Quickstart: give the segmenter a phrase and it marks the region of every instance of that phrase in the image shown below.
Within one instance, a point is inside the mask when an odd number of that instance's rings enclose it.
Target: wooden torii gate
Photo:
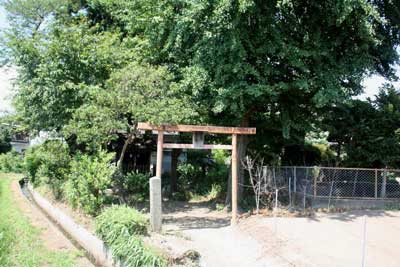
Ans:
[[[150,223],[153,231],[160,232],[162,224],[162,209],[161,182],[162,166],[163,148],[190,149],[221,149],[232,150],[232,217],[231,224],[233,225],[237,223],[237,199],[238,177],[238,152],[237,139],[238,135],[252,135],[256,134],[256,128],[232,127],[207,126],[187,125],[165,125],[157,126],[146,123],[138,123],[137,129],[144,130],[154,130],[158,131],[157,151],[156,176],[150,179]],[[193,144],[163,143],[164,132],[193,132]],[[204,133],[217,134],[227,134],[232,135],[232,145],[204,144]]]

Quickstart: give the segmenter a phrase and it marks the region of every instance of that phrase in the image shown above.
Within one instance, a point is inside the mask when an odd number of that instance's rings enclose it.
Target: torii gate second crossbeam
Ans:
[[[237,223],[237,200],[238,178],[238,152],[237,139],[238,135],[252,135],[256,134],[256,128],[232,127],[207,126],[189,125],[164,125],[158,126],[147,123],[138,123],[137,129],[144,130],[158,130],[156,176],[150,179],[150,222],[152,230],[160,233],[162,225],[162,206],[161,183],[163,148],[197,149],[223,149],[232,150],[232,217],[231,224],[233,225]],[[193,144],[186,144],[164,143],[163,138],[164,132],[193,132]],[[230,145],[204,144],[204,133],[219,134],[227,134],[232,135],[232,144]]]

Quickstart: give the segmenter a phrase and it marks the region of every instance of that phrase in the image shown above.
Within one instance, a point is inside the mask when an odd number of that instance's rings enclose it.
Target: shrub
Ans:
[[[188,163],[181,163],[180,165],[179,163],[177,170],[179,174],[179,185],[182,191],[183,190],[194,187],[192,185],[192,184],[201,177],[201,170],[199,167],[195,168],[194,164]]]
[[[56,140],[48,141],[42,145],[33,147],[27,151],[25,158],[25,167],[28,176],[35,186],[46,185],[50,188],[53,194],[57,199],[62,197],[63,187],[69,173],[71,158],[69,154],[69,150],[67,145],[61,141]]]
[[[188,199],[188,195],[197,196],[207,196],[209,198],[210,189],[215,197],[220,197],[226,186],[229,174],[229,168],[226,163],[230,156],[224,151],[220,150],[214,150],[211,158],[204,158],[204,154],[202,160],[198,160],[198,155],[193,159],[188,156],[188,162],[179,164],[178,169],[179,176],[178,183],[178,194],[174,194],[174,199],[181,200]],[[218,194],[215,193],[218,186]]]
[[[21,155],[14,151],[12,151],[5,154],[0,154],[0,171],[3,172],[10,172],[21,173],[23,170],[23,159]]]
[[[32,183],[36,186],[40,183],[37,179],[36,181],[36,175],[39,168],[43,161],[41,158],[40,153],[40,146],[33,146],[35,147],[31,147],[26,151],[24,159],[25,172]]]
[[[137,173],[131,172],[132,173],[128,173],[125,177],[125,187],[127,192],[133,194],[139,194],[143,195],[143,194],[147,196],[149,193],[149,184],[150,174]]]
[[[110,163],[114,157],[114,153],[107,153],[101,150],[97,155],[87,156],[89,155],[79,154],[75,156],[71,163],[71,170],[64,188],[64,192],[66,199],[73,207],[81,209],[86,213],[94,215],[98,213],[100,208],[107,202],[108,198],[104,191],[111,187],[112,178],[111,178],[115,170],[115,166]]]
[[[148,221],[143,214],[136,210],[132,208],[125,206],[113,206],[105,209],[96,219],[96,232],[102,237],[104,237],[109,240],[113,241],[112,237],[106,236],[112,232],[113,232],[113,236],[121,235],[125,230],[131,235],[143,235],[147,234],[148,225]]]
[[[144,215],[132,208],[124,206],[113,206],[106,209],[96,218],[96,234],[111,248],[114,259],[118,259],[123,261],[126,267],[159,267],[166,266],[166,262],[164,258],[145,246],[140,236],[147,233],[148,222]]]
[[[143,201],[144,199],[148,198],[149,192],[149,184],[150,174],[137,173],[133,172],[127,174],[123,174],[120,170],[116,170],[113,176],[113,182],[114,186],[118,193],[120,197],[122,197],[125,204],[129,195],[129,200],[139,201]]]

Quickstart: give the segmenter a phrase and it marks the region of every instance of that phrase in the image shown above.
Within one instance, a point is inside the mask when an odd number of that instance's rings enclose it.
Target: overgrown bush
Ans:
[[[43,162],[41,155],[41,147],[39,146],[33,146],[35,147],[31,147],[25,152],[24,163],[25,171],[27,175],[30,180],[35,186],[39,185],[40,181],[36,179],[36,175],[40,166]]]
[[[174,198],[178,200],[184,200],[192,197],[189,196],[207,196],[208,199],[213,195],[219,197],[226,187],[229,169],[228,165],[226,164],[229,156],[225,151],[219,150],[212,151],[211,158],[204,154],[194,154],[194,156],[188,153],[188,159],[186,163],[182,163],[178,165],[178,171],[179,175],[178,184],[178,192],[174,194]],[[200,155],[202,158],[199,159]]]
[[[166,266],[166,262],[164,258],[145,245],[140,236],[147,233],[148,222],[144,215],[132,208],[124,206],[113,206],[105,209],[96,219],[96,234],[111,248],[114,259],[122,260],[125,264],[126,267],[159,267]]]
[[[11,151],[5,154],[0,154],[0,172],[10,172],[21,173],[23,170],[23,159],[21,155],[14,151]]]
[[[126,192],[130,195],[135,195],[141,197],[142,199],[147,197],[149,194],[149,184],[150,174],[137,173],[131,172],[126,175],[124,181],[124,185]]]
[[[94,155],[77,154],[73,159],[71,163],[71,167],[69,176],[64,188],[65,199],[75,208],[81,209],[86,213],[94,215],[98,213],[101,207],[107,202],[109,198],[105,193],[106,189],[111,188],[112,182],[112,176],[115,171],[115,166],[110,163],[114,156],[112,153],[107,153],[100,150],[98,154]]]
[[[28,176],[35,186],[46,185],[50,188],[54,196],[58,199],[62,197],[64,183],[66,182],[69,173],[71,157],[70,158],[68,146],[64,142],[57,140],[51,140],[41,145],[30,148],[26,153],[25,160],[25,168]]]
[[[143,201],[148,198],[149,194],[149,185],[150,173],[147,174],[131,172],[124,175],[120,170],[116,170],[113,176],[113,183],[116,190],[123,203],[127,203],[139,201]]]
[[[107,237],[112,232],[114,232],[113,236],[120,235],[126,230],[130,235],[143,235],[147,234],[148,226],[148,221],[143,214],[136,210],[132,208],[125,206],[112,206],[105,209],[96,219],[96,233],[102,237],[106,237],[108,240],[113,241],[113,237]]]

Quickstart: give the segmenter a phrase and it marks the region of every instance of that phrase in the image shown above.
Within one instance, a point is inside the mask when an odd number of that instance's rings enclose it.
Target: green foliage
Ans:
[[[64,192],[66,200],[75,208],[78,208],[89,214],[98,214],[101,207],[109,200],[104,190],[111,188],[112,184],[112,176],[115,171],[115,166],[111,165],[110,161],[114,158],[114,154],[101,151],[99,151],[98,154],[89,156],[84,154],[79,154],[74,157],[71,163],[71,169],[64,187]]]
[[[379,168],[388,167],[397,168],[400,164],[399,156],[400,150],[400,142],[398,134],[400,118],[400,95],[391,85],[385,85],[382,89],[377,97],[374,101],[369,100],[367,101],[354,100],[334,107],[327,112],[323,122],[324,126],[329,132],[329,140],[337,143],[336,150],[337,154],[344,154],[342,164],[348,166],[371,167]]]
[[[23,159],[21,155],[14,151],[12,151],[5,154],[0,154],[0,172],[9,172],[20,173],[24,170]]]
[[[50,188],[55,198],[62,198],[63,187],[68,177],[70,166],[71,156],[70,158],[68,146],[62,141],[55,140],[53,141],[48,141],[41,145],[32,147],[27,150],[25,156],[25,167],[28,177],[35,186],[46,185]]]
[[[205,157],[205,154],[196,152],[188,153],[188,161],[185,163],[178,164],[178,171],[179,175],[178,182],[178,192],[174,194],[174,198],[178,200],[183,200],[202,196],[208,199],[214,199],[221,196],[223,190],[221,189],[226,187],[229,175],[228,173],[229,169],[226,163],[229,157],[227,151],[218,150],[214,150],[210,158]]]
[[[28,177],[32,183],[36,186],[40,184],[40,180],[36,179],[38,170],[40,166],[42,163],[41,155],[41,151],[42,149],[38,146],[34,146],[36,147],[31,147],[25,152],[24,161],[25,170]]]
[[[10,141],[11,143],[11,133],[9,128],[4,126],[0,125],[0,154],[6,153],[10,151],[11,151],[12,147]]]
[[[125,206],[111,206],[113,207],[106,208],[100,215],[96,217],[96,232],[100,237],[105,239],[111,242],[113,242],[115,238],[125,233],[126,232],[130,235],[146,235],[148,228],[148,221],[143,214],[136,210],[132,208]]]
[[[137,173],[132,172],[125,175],[124,180],[124,188],[128,194],[132,195],[132,194],[141,196],[143,200],[143,198],[147,198],[149,194],[149,184],[150,174],[147,174]]]
[[[164,258],[145,246],[139,235],[147,234],[148,222],[144,215],[132,208],[129,208],[125,206],[114,206],[104,210],[96,219],[96,234],[111,248],[114,258],[124,261],[126,267],[157,267],[166,266],[166,262]]]
[[[178,86],[173,82],[174,77],[166,67],[154,66],[143,63],[133,62],[126,67],[113,73],[106,84],[107,90],[97,87],[93,87],[88,90],[88,96],[90,101],[78,108],[73,115],[73,119],[65,129],[65,133],[69,136],[76,135],[78,143],[89,143],[95,146],[106,144],[111,140],[117,137],[116,133],[119,131],[125,131],[135,134],[134,130],[138,122],[143,121],[147,121],[154,124],[169,123],[175,124],[187,120],[193,116],[194,112],[183,95],[180,91]]]
[[[321,1],[303,1],[285,0],[263,1],[246,0],[236,1],[188,1],[180,0],[148,1],[93,0],[81,1],[39,0],[8,0],[2,1],[12,23],[10,29],[3,31],[1,45],[8,61],[19,69],[17,84],[19,89],[15,99],[16,109],[25,126],[32,131],[53,130],[66,139],[73,154],[76,150],[94,154],[99,147],[105,148],[118,137],[124,136],[128,144],[141,135],[136,130],[137,121],[149,121],[155,124],[188,122],[242,126],[256,125],[258,135],[249,144],[250,148],[257,151],[270,162],[277,163],[292,148],[300,151],[310,149],[310,158],[325,157],[318,149],[304,145],[305,136],[319,120],[318,116],[325,112],[324,108],[341,103],[362,91],[361,83],[366,74],[377,73],[389,79],[395,79],[393,64],[400,59],[395,49],[400,43],[400,19],[397,11],[400,7],[398,1],[333,0]],[[353,125],[358,125],[357,131],[349,134],[361,142],[350,144],[347,140],[349,133],[331,133],[341,138],[341,143],[347,142],[346,154],[360,165],[364,162],[387,165],[395,165],[397,149],[391,149],[391,144],[398,141],[391,128],[396,120],[395,102],[382,108],[375,122],[390,138],[386,138],[377,132],[366,138],[369,125],[351,114]],[[183,188],[193,187],[196,192],[207,192],[213,183],[223,184],[227,167],[221,164],[188,162],[193,166],[181,167]],[[33,180],[39,177],[50,177],[56,171],[32,156],[27,161],[28,172]],[[70,190],[78,184],[76,171],[69,183]],[[360,104],[359,108],[370,114],[375,113]],[[374,151],[375,145],[380,145],[380,151]],[[77,194],[69,194],[76,202]],[[75,159],[74,168],[79,169]]]

